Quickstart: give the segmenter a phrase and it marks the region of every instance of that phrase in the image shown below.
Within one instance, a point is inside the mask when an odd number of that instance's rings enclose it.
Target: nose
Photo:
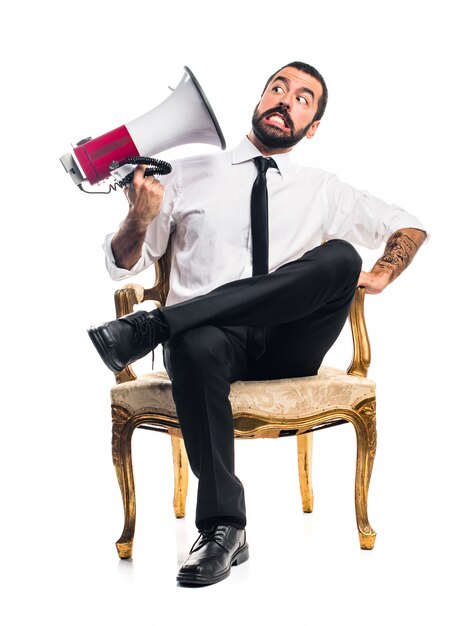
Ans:
[[[290,106],[289,102],[287,102],[286,94],[285,93],[285,97],[280,100],[279,105],[280,107],[285,109],[289,111],[290,110]]]

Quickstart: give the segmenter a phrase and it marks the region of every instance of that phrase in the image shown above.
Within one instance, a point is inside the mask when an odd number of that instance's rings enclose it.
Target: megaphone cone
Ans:
[[[181,145],[193,143],[201,143],[215,145],[225,150],[226,143],[218,121],[200,85],[191,70],[185,66],[185,73],[177,87],[166,100],[151,110],[130,122],[94,139],[90,138],[80,141],[73,150],[74,154],[65,154],[59,159],[76,184],[80,185],[86,180],[93,185],[109,177],[117,164],[129,157],[150,157],[162,151]]]

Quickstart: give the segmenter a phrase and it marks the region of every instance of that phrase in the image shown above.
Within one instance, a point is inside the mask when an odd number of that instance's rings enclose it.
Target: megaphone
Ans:
[[[225,149],[226,143],[220,126],[204,92],[196,78],[189,68],[184,66],[185,73],[180,82],[167,99],[150,111],[128,123],[106,133],[94,139],[90,137],[79,141],[73,149],[73,154],[67,153],[59,159],[76,185],[84,191],[82,184],[87,180],[92,186],[113,176],[119,185],[123,187],[123,180],[131,180],[134,167],[122,163],[149,163],[155,160],[147,158],[160,152],[183,144],[198,143],[210,144]],[[161,161],[155,161],[159,165],[168,166],[158,173],[169,173],[171,166]]]

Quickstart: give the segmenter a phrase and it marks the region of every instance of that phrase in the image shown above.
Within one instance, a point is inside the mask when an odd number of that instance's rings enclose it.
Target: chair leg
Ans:
[[[186,500],[188,487],[188,460],[183,438],[171,435],[174,472],[174,494],[173,505],[176,518],[183,518],[185,515]]]
[[[308,433],[297,436],[298,460],[298,466],[299,480],[302,503],[303,512],[308,513],[312,512],[313,508],[312,469],[312,450],[313,432]]]
[[[357,409],[357,413],[360,419],[354,423],[357,436],[357,463],[355,483],[355,505],[360,544],[361,548],[369,550],[373,548],[375,543],[376,533],[369,524],[367,511],[368,493],[369,486],[376,450],[376,423],[375,400],[370,400]]]
[[[134,425],[130,421],[130,416],[122,407],[112,406],[112,413],[113,424],[112,429],[112,452],[115,469],[122,496],[124,511],[124,527],[121,536],[116,543],[116,547],[120,558],[125,559],[132,557],[134,532],[135,531],[136,509],[135,493],[131,451],[131,440],[134,429]]]

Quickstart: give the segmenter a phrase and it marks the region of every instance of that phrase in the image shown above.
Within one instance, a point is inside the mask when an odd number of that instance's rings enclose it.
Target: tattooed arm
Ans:
[[[383,256],[377,261],[370,272],[361,272],[359,279],[358,286],[364,286],[368,294],[377,294],[384,290],[387,285],[397,278],[410,263],[418,250],[426,238],[426,233],[421,230],[413,228],[404,228],[395,232],[389,239],[386,245]]]

